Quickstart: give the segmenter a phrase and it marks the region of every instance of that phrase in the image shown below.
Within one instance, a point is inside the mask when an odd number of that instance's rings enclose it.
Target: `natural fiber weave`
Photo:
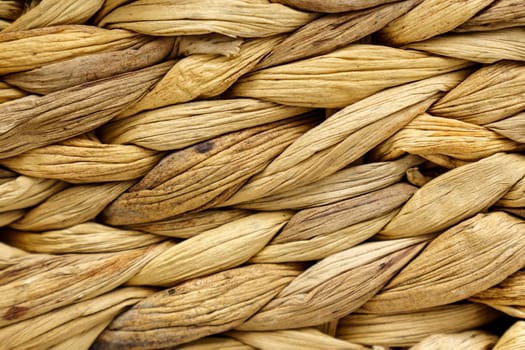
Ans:
[[[515,0],[0,0],[0,349],[85,349],[286,350],[321,349],[502,350],[525,349],[525,244],[525,1]]]

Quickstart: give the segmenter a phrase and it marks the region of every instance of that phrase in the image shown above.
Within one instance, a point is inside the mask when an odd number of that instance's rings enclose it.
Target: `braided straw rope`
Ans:
[[[2,0],[0,10],[0,349],[231,349],[349,349],[489,349],[525,349],[525,273],[525,2],[519,0],[64,0]]]

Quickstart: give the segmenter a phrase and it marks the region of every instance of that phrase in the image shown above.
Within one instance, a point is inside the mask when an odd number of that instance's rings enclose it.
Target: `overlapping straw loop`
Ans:
[[[0,349],[291,349],[490,349],[505,350],[525,348],[525,246],[525,2],[517,0],[135,0],[4,0],[0,6]]]

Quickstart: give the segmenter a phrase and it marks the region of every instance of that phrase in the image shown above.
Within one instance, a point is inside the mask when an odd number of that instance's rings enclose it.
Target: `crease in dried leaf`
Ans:
[[[244,331],[255,331],[274,330],[305,327],[317,325],[340,318],[357,309],[376,293],[425,246],[424,239],[418,238],[411,238],[393,241],[365,243],[338,253],[333,254],[315,264],[296,278],[272,300],[246,322],[236,329]]]
[[[132,180],[143,176],[156,165],[164,154],[133,145],[102,144],[97,140],[83,136],[67,140],[60,143],[34,149],[17,156],[0,160],[1,164],[21,174],[40,178],[55,179],[73,183],[86,183],[120,181]]]
[[[152,90],[135,104],[120,114],[119,118],[130,116],[142,111],[190,101],[199,98],[207,98],[219,95],[225,91],[243,75],[251,70],[283,37],[278,36],[268,38],[248,40],[242,44],[238,56],[228,57],[216,55],[192,55],[178,61]]]
[[[138,285],[171,286],[186,280],[226,270],[242,264],[262,249],[285,224],[293,214],[285,212],[273,212],[271,213],[257,213],[223,225],[211,230],[206,231],[196,236],[185,240],[168,249],[145,265],[141,271],[127,282],[128,285]]]
[[[124,309],[133,305],[152,294],[154,290],[143,288],[124,288],[113,291],[94,298],[69,305],[49,312],[33,318],[0,328],[0,336],[2,340],[2,348],[6,350],[14,350],[19,349],[36,350],[55,346],[69,339],[88,331],[101,323],[108,323]],[[91,341],[95,340],[96,334],[91,336]]]
[[[67,187],[67,184],[59,181],[49,179],[35,178],[22,175],[11,179],[8,181],[0,184],[0,212],[7,212],[19,209],[28,208],[37,205],[53,195],[61,191]]]
[[[315,108],[342,108],[372,95],[384,89],[424,79],[465,68],[473,64],[463,60],[429,55],[421,52],[400,49],[377,45],[354,44],[333,52],[323,55],[256,71],[242,78],[234,84],[229,92],[229,96],[257,98],[287,105]]]
[[[460,27],[456,28],[456,31],[490,31],[505,28],[516,27],[525,25],[525,4],[520,0],[497,0],[464,23]]]
[[[104,211],[103,220],[110,225],[127,225],[160,220],[191,211],[200,211],[220,204],[226,200],[242,186],[248,178],[264,169],[270,161],[283,151],[286,147],[315,124],[316,118],[293,118],[246,129],[221,136],[168,155],[136,185],[113,202]]]
[[[350,350],[366,350],[370,348],[361,345],[341,340],[323,333],[318,330],[310,328],[293,330],[295,329],[260,332],[247,332],[233,331],[226,333],[230,336],[252,346],[257,349],[266,350],[280,349],[281,350],[310,350],[327,349]]]
[[[93,345],[94,350],[109,349],[155,349],[179,345],[202,337],[227,331],[238,326],[255,313],[292,281],[300,272],[297,266],[262,264],[255,264],[222,272],[206,277],[191,280],[169,289],[158,292],[140,302],[130,309],[117,317],[102,334]]]
[[[525,112],[522,112],[510,117],[485,125],[485,127],[519,143],[525,143]]]
[[[264,68],[319,55],[327,53],[348,45],[380,29],[393,20],[402,15],[415,6],[421,0],[409,0],[385,4],[369,9],[345,13],[323,16],[307,24],[300,28],[274,47],[270,53],[257,65],[256,69]],[[323,1],[319,4],[326,4],[328,1]],[[347,2],[351,5],[355,0]]]
[[[395,313],[418,310],[459,301],[472,296],[501,282],[507,277],[519,270],[525,263],[525,222],[503,212],[492,212],[488,214],[480,214],[453,227],[438,236],[386,286],[363,306],[364,311],[376,313]]]
[[[489,208],[508,192],[525,174],[525,159],[522,155],[498,153],[474,163],[455,168],[435,178],[419,189],[401,209],[399,213],[386,226],[381,232],[381,236],[395,238],[434,233],[445,229]]]
[[[158,221],[136,224],[126,225],[125,227],[131,229],[158,235],[180,238],[190,238],[203,232],[220,226],[252,214],[250,210],[235,209],[215,210],[212,209],[199,212],[195,212],[178,215],[173,217]]]
[[[194,54],[216,54],[231,57],[239,55],[240,51],[240,47],[244,41],[242,38],[234,38],[219,34],[205,34],[203,35],[187,35],[176,37],[172,53],[172,56],[188,56]]]
[[[286,106],[254,99],[221,99],[215,100],[193,101],[142,112],[127,118],[116,120],[104,126],[101,133],[104,141],[108,143],[125,144],[134,144],[154,150],[170,150],[183,148],[219,136],[223,134],[296,116],[311,111],[307,108]]]
[[[525,107],[525,65],[515,62],[504,61],[480,68],[430,108],[429,113],[438,116],[458,119],[462,121],[480,125],[497,122],[521,112]]]
[[[292,190],[280,192],[272,195],[251,201],[240,203],[236,207],[249,209],[270,211],[274,210],[295,209],[302,209],[330,204],[355,197],[381,189],[394,184],[400,181],[408,169],[424,161],[416,156],[409,155],[398,160],[391,162],[380,162],[358,165],[343,169],[321,180],[300,187]]]
[[[39,94],[47,94],[91,81],[105,78],[147,67],[155,64],[167,57],[173,47],[173,38],[161,38],[156,40],[142,43],[131,47],[113,51],[92,53],[78,56],[58,62],[52,63],[27,71],[7,75],[3,78],[11,84],[27,91]]]
[[[448,118],[438,117],[425,113],[416,117],[402,129],[377,147],[370,153],[373,160],[386,161],[398,158],[406,153],[418,155],[425,158],[432,155],[454,158],[464,161],[476,161],[500,152],[509,152],[523,150],[523,146],[484,127]]]
[[[117,252],[127,250],[140,248],[157,243],[165,239],[165,237],[141,232],[137,231],[125,230],[102,225],[95,222],[87,222],[63,229],[37,233],[12,230],[3,230],[2,235],[3,239],[11,245],[31,252],[53,254],[76,253],[94,253]]]
[[[0,33],[0,75],[24,71],[38,68],[44,65],[83,55],[105,51],[113,51],[130,48],[135,45],[152,40],[145,36],[123,30],[110,30],[84,25],[62,25],[7,33]],[[37,51],[35,56],[35,47]]]
[[[133,182],[128,181],[126,182],[118,182],[99,184],[93,184],[73,186],[52,195],[43,202],[29,211],[20,219],[9,225],[15,229],[25,231],[43,231],[47,230],[60,229],[79,224],[92,220],[110,203],[122,193],[132,186]]]
[[[217,33],[233,37],[243,37],[248,38],[266,37],[292,31],[306,24],[317,17],[316,13],[299,11],[282,5],[263,0],[254,1],[250,0],[216,0],[212,2],[203,0],[189,0],[182,2],[175,0],[137,0],[130,4],[120,6],[102,19],[99,25],[111,28],[122,28],[149,35],[163,36],[194,35],[213,33]]]
[[[462,59],[475,62],[485,63],[487,64],[502,60],[506,60],[525,61],[525,28],[511,28],[486,32],[479,32],[459,34],[450,34],[436,37],[420,42],[410,44],[404,48],[426,51],[433,54]]]
[[[107,122],[146,93],[168,70],[173,62],[167,62],[137,71],[121,74],[116,76],[82,84],[39,97],[32,95],[8,102],[0,105],[0,113],[2,117],[0,124],[0,159],[11,157],[33,149],[65,140],[91,131]],[[0,47],[0,56],[2,51]]]
[[[380,31],[378,33],[380,39],[388,43],[399,46],[427,39],[437,35],[451,31],[465,22],[481,10],[492,3],[495,0],[471,0],[467,1],[447,0],[425,0],[406,14],[393,21]]]
[[[483,291],[469,298],[471,300],[478,303],[482,303],[488,305],[493,308],[501,311],[515,318],[525,318],[525,270],[520,270],[507,278],[499,284]]]
[[[398,0],[271,0],[271,1],[287,5],[293,7],[315,12],[321,12],[332,13],[352,11],[373,7],[383,4],[393,2]]]
[[[508,208],[516,208],[525,207],[525,177],[518,181],[508,192],[507,191],[495,205]]]
[[[453,334],[435,334],[426,338],[419,343],[411,347],[409,350],[417,350],[434,349],[438,350],[442,349],[444,350],[448,349],[467,350],[483,350],[490,349],[495,345],[498,340],[498,336],[484,331],[474,330]]]
[[[105,0],[84,0],[80,2],[73,0],[42,0],[38,5],[32,8],[16,19],[13,23],[3,30],[4,33],[25,30],[42,27],[47,27],[65,24],[81,24],[85,22],[100,9]]]
[[[389,314],[362,314],[358,311],[345,317],[340,320],[337,332],[337,337],[344,340],[370,345],[381,345],[391,347],[404,347],[413,345],[436,333],[454,333],[479,328],[497,319],[502,314],[482,304],[470,303],[463,303],[439,306],[420,311]]]
[[[59,308],[90,299],[110,291],[122,284],[139,271],[141,267],[165,248],[162,244],[148,248],[114,253],[55,255],[42,255],[32,254],[18,259],[15,264],[0,271],[0,291],[2,295],[0,302],[0,326],[2,327],[35,317]],[[30,284],[31,288],[26,287]]]
[[[278,235],[250,261],[255,262],[285,262],[319,260],[338,252],[347,249],[364,241],[379,232],[384,225],[394,216],[400,206],[415,192],[416,188],[404,183],[399,183],[374,192],[325,206],[302,210],[295,214]]]

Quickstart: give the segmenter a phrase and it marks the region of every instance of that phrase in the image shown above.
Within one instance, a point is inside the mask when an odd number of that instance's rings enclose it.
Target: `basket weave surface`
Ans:
[[[0,349],[199,349],[203,350],[426,349],[525,349],[525,255],[525,1],[512,0],[0,0]]]

